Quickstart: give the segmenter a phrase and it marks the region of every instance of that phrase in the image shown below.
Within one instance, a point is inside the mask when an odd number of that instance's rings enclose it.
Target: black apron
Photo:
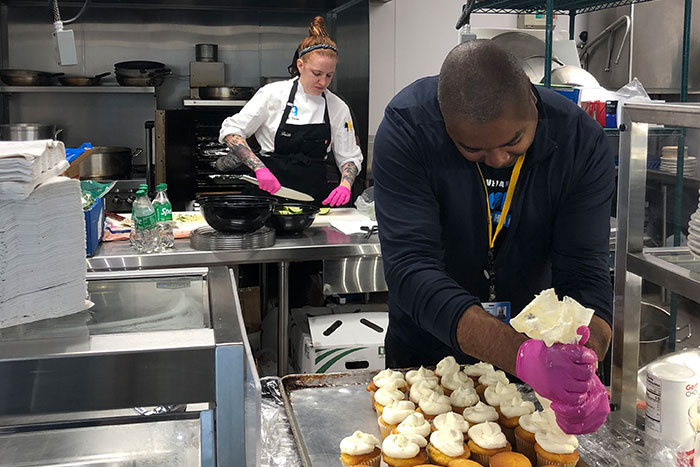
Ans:
[[[260,157],[265,165],[277,178],[282,186],[294,189],[310,195],[314,198],[313,204],[320,206],[322,201],[330,194],[325,161],[328,155],[327,149],[331,139],[331,130],[327,102],[325,103],[324,122],[316,124],[292,125],[287,123],[290,112],[294,105],[294,99],[298,86],[298,79],[293,85],[274,140],[274,153]],[[323,93],[324,102],[326,100],[325,92]]]

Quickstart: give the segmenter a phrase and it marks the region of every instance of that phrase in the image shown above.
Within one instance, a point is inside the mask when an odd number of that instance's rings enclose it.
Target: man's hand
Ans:
[[[593,374],[591,388],[576,404],[569,404],[562,402],[552,402],[551,407],[556,415],[557,424],[565,433],[574,435],[592,433],[598,430],[605,422],[610,411],[610,405],[607,391],[597,376]]]
[[[528,384],[540,395],[552,401],[572,405],[580,404],[593,385],[597,358],[595,352],[581,344],[555,344],[548,348],[542,340],[529,339],[521,345],[516,360],[516,375],[522,380]],[[583,326],[579,330],[579,334],[585,335],[581,341],[584,345],[587,339],[588,329]]]

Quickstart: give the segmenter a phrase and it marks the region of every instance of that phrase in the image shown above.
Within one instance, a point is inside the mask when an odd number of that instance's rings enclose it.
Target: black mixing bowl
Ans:
[[[232,233],[249,233],[260,229],[270,217],[272,213],[273,200],[267,197],[246,195],[212,195],[199,198],[201,211],[207,223],[214,229],[218,231]]]
[[[317,206],[305,203],[285,203],[274,206],[272,214],[269,223],[279,234],[291,234],[301,232],[310,226],[313,222],[316,215],[320,210]]]

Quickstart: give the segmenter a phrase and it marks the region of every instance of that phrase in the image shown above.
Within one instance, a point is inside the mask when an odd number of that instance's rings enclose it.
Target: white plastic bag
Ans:
[[[356,199],[355,204],[356,207],[359,212],[369,217],[371,220],[376,221],[376,216],[375,211],[374,200],[373,187],[369,187]]]

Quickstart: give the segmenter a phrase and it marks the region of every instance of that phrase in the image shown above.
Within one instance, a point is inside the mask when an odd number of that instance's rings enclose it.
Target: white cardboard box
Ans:
[[[322,314],[320,309],[305,309],[293,314],[293,320],[298,322],[308,316],[308,334],[300,324],[292,332],[292,349],[294,370],[304,373],[322,373],[360,369],[383,369],[385,364],[384,338],[388,324],[388,314],[384,312],[368,312],[333,314],[331,309]]]

